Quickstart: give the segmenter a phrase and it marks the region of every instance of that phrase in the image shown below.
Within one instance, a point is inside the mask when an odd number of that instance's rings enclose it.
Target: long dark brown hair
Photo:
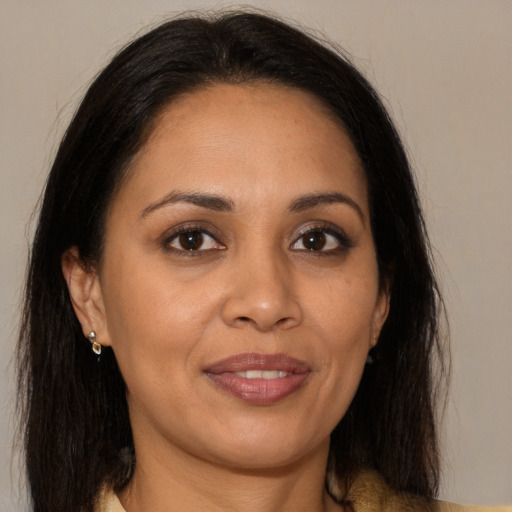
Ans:
[[[340,489],[341,500],[357,472],[368,467],[379,472],[392,488],[432,498],[436,495],[440,475],[435,410],[435,362],[441,354],[439,323],[443,310],[431,263],[429,244],[412,174],[401,141],[377,94],[345,56],[299,30],[269,16],[245,11],[225,14],[181,17],[164,23],[125,47],[93,81],[65,134],[48,177],[28,269],[23,317],[19,338],[19,400],[26,466],[34,512],[92,511],[101,486],[107,484],[119,490],[130,480],[133,443],[122,376],[111,349],[105,348],[98,364],[74,313],[61,269],[61,256],[70,246],[77,246],[82,257],[93,265],[101,259],[105,216],[114,191],[119,187],[130,161],[144,143],[156,115],[177,96],[207,84],[270,81],[309,92],[324,103],[348,133],[358,153],[367,176],[371,221],[381,278],[392,283],[390,312],[373,355],[374,363],[367,366],[352,405],[331,436],[328,470]]]

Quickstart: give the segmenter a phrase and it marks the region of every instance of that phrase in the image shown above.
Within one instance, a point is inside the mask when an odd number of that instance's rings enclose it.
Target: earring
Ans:
[[[372,354],[370,353],[368,353],[366,361],[366,364],[369,365],[374,363],[374,358]]]
[[[97,340],[96,342],[96,335],[95,331],[91,331],[87,336],[88,339],[92,345],[92,348],[93,352],[99,356],[101,354],[102,346]]]

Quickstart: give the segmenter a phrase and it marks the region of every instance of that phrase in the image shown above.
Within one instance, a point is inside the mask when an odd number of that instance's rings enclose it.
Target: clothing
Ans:
[[[466,506],[440,501],[429,503],[422,498],[406,494],[397,494],[388,487],[380,476],[373,472],[363,472],[356,480],[350,490],[348,497],[354,512],[512,512],[512,506],[496,507],[480,507]],[[96,512],[126,512],[113,491],[107,491],[102,496]]]
[[[389,488],[382,477],[378,473],[370,471],[364,471],[358,477],[352,485],[348,495],[348,499],[352,506],[354,512],[512,512],[512,506],[498,507],[488,507],[468,506],[460,505],[443,501],[436,501],[429,503],[420,497],[404,493],[399,494]]]
[[[111,490],[107,490],[107,491],[103,493],[95,510],[95,512],[126,512],[120,503],[115,493]]]

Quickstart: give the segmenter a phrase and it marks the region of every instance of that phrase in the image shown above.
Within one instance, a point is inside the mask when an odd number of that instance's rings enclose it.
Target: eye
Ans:
[[[353,246],[344,232],[335,230],[333,228],[319,227],[315,227],[301,234],[299,238],[292,244],[291,249],[293,250],[329,253],[334,253]]]
[[[215,237],[203,229],[195,228],[183,228],[171,235],[164,243],[166,247],[176,251],[185,252],[196,252],[220,249],[225,249],[225,246],[216,240]]]

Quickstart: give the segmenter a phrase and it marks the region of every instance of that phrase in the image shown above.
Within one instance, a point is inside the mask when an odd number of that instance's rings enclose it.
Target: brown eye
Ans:
[[[303,235],[302,240],[303,245],[306,250],[316,251],[320,251],[325,248],[326,242],[326,235],[322,232],[319,231],[315,232],[310,232]]]
[[[195,252],[199,253],[217,249],[225,249],[225,246],[216,240],[213,235],[202,229],[192,228],[183,228],[164,241],[164,246],[176,252],[187,253]]]
[[[189,250],[191,251],[200,249],[204,242],[202,233],[198,231],[190,231],[181,234],[178,239],[180,247],[185,250]]]
[[[331,227],[315,227],[301,234],[291,246],[292,250],[317,253],[325,255],[330,254],[336,254],[341,251],[351,248],[353,244],[343,231],[335,229]]]

